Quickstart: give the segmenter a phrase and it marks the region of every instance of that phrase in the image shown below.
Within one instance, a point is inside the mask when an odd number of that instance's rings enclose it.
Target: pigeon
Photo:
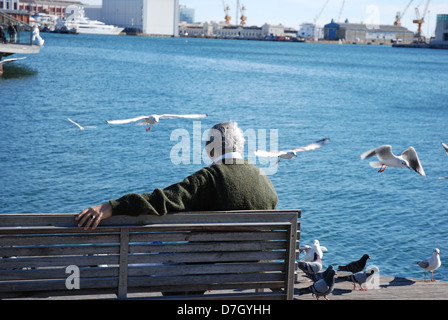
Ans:
[[[207,114],[182,114],[184,115],[176,114],[167,114],[157,115],[153,114],[155,115],[141,116],[135,117],[135,118],[119,120],[107,120],[106,122],[110,124],[125,124],[139,121],[143,124],[147,124],[147,130],[146,128],[147,133],[151,128],[151,125],[157,123],[162,119],[186,118],[191,119],[195,119],[207,117]]]
[[[307,245],[301,246],[300,245],[299,249],[305,252],[305,257],[300,261],[311,261],[314,259],[314,255],[315,251],[319,256],[321,260],[323,257],[323,251],[327,252],[329,250],[325,247],[320,245],[319,240],[315,239],[312,247]]]
[[[327,269],[328,272],[325,278],[319,280],[312,285],[306,288],[300,289],[299,290],[299,295],[310,293],[312,293],[314,297],[315,296],[317,300],[321,297],[323,296],[326,300],[328,300],[327,295],[328,295],[333,292],[334,288],[335,278],[334,278],[336,273],[332,265],[330,265]]]
[[[298,267],[304,272],[308,274],[314,274],[320,272],[322,268],[322,262],[320,258],[317,253],[314,253],[314,260],[312,261],[302,261],[298,262]]]
[[[434,282],[433,276],[433,272],[441,266],[440,254],[440,250],[437,248],[435,248],[431,257],[428,258],[417,262],[415,263],[425,270],[425,274],[424,279],[425,283],[430,281],[426,279],[426,275],[427,271],[431,271],[431,281]]]
[[[378,172],[384,172],[387,166],[394,167],[407,167],[414,170],[422,176],[425,176],[425,172],[421,164],[416,151],[412,146],[403,151],[400,155],[397,156],[392,153],[392,147],[389,145],[383,145],[376,148],[369,150],[365,152],[359,157],[363,160],[374,155],[376,155],[379,161],[373,161],[369,163],[371,167],[376,168],[380,168]]]
[[[285,159],[289,160],[293,158],[293,157],[297,157],[297,152],[309,151],[314,150],[320,148],[329,142],[331,140],[328,138],[326,138],[309,144],[305,146],[287,150],[279,151],[273,151],[255,150],[254,153],[256,156],[263,157],[277,157],[278,159],[279,160],[275,163],[279,163],[281,159]]]
[[[316,273],[305,274],[305,276],[314,282],[316,282],[326,277],[333,267],[331,266],[332,268],[328,268],[324,271],[323,271]]]
[[[353,290],[357,289],[356,288],[356,284],[359,284],[361,292],[362,291],[366,291],[365,287],[364,289],[362,285],[362,284],[366,282],[368,278],[372,276],[376,270],[372,269],[368,271],[361,271],[350,275],[339,277],[336,279],[343,281],[351,281],[353,284]]]
[[[346,265],[342,265],[338,267],[338,271],[345,271],[353,273],[353,274],[361,271],[365,268],[367,260],[367,259],[371,259],[370,258],[368,254],[364,254],[361,258],[360,260],[352,262]]]

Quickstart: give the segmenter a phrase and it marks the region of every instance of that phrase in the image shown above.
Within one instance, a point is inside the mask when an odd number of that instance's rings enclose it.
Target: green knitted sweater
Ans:
[[[245,160],[238,164],[234,159],[233,164],[216,164],[203,168],[181,181],[163,189],[156,189],[151,193],[138,194],[134,193],[127,194],[118,199],[110,200],[113,215],[130,215],[134,216],[144,214],[164,215],[170,212],[195,211],[255,210],[275,209],[278,199],[276,192],[269,178],[257,167]]]

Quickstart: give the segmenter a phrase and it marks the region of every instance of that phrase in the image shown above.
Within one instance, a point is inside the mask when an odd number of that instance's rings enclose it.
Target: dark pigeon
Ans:
[[[365,268],[367,260],[367,259],[371,259],[370,258],[368,254],[364,254],[361,258],[360,260],[352,262],[346,265],[343,265],[338,267],[338,271],[345,271],[353,273],[361,272]]]

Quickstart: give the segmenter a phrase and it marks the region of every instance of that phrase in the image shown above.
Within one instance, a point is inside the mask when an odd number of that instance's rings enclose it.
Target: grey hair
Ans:
[[[222,143],[223,152],[227,153],[230,152],[237,152],[242,153],[244,148],[245,140],[243,131],[239,128],[237,123],[231,121],[229,122],[225,122],[219,123],[215,125],[209,130],[208,135],[208,141],[209,143],[215,140],[217,142],[219,138]]]

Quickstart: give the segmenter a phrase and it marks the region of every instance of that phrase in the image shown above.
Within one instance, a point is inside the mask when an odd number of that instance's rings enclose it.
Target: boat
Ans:
[[[66,32],[84,34],[95,34],[118,35],[125,29],[111,25],[107,25],[103,22],[96,20],[91,20],[87,17],[85,15],[84,7],[77,5],[69,5],[65,10],[65,14],[67,18],[58,22],[56,29],[58,30],[62,30]]]
[[[33,15],[30,19],[30,24],[38,24],[42,30],[40,31],[54,31],[56,27],[59,18],[55,15],[48,14],[44,12],[38,12],[37,14]]]

